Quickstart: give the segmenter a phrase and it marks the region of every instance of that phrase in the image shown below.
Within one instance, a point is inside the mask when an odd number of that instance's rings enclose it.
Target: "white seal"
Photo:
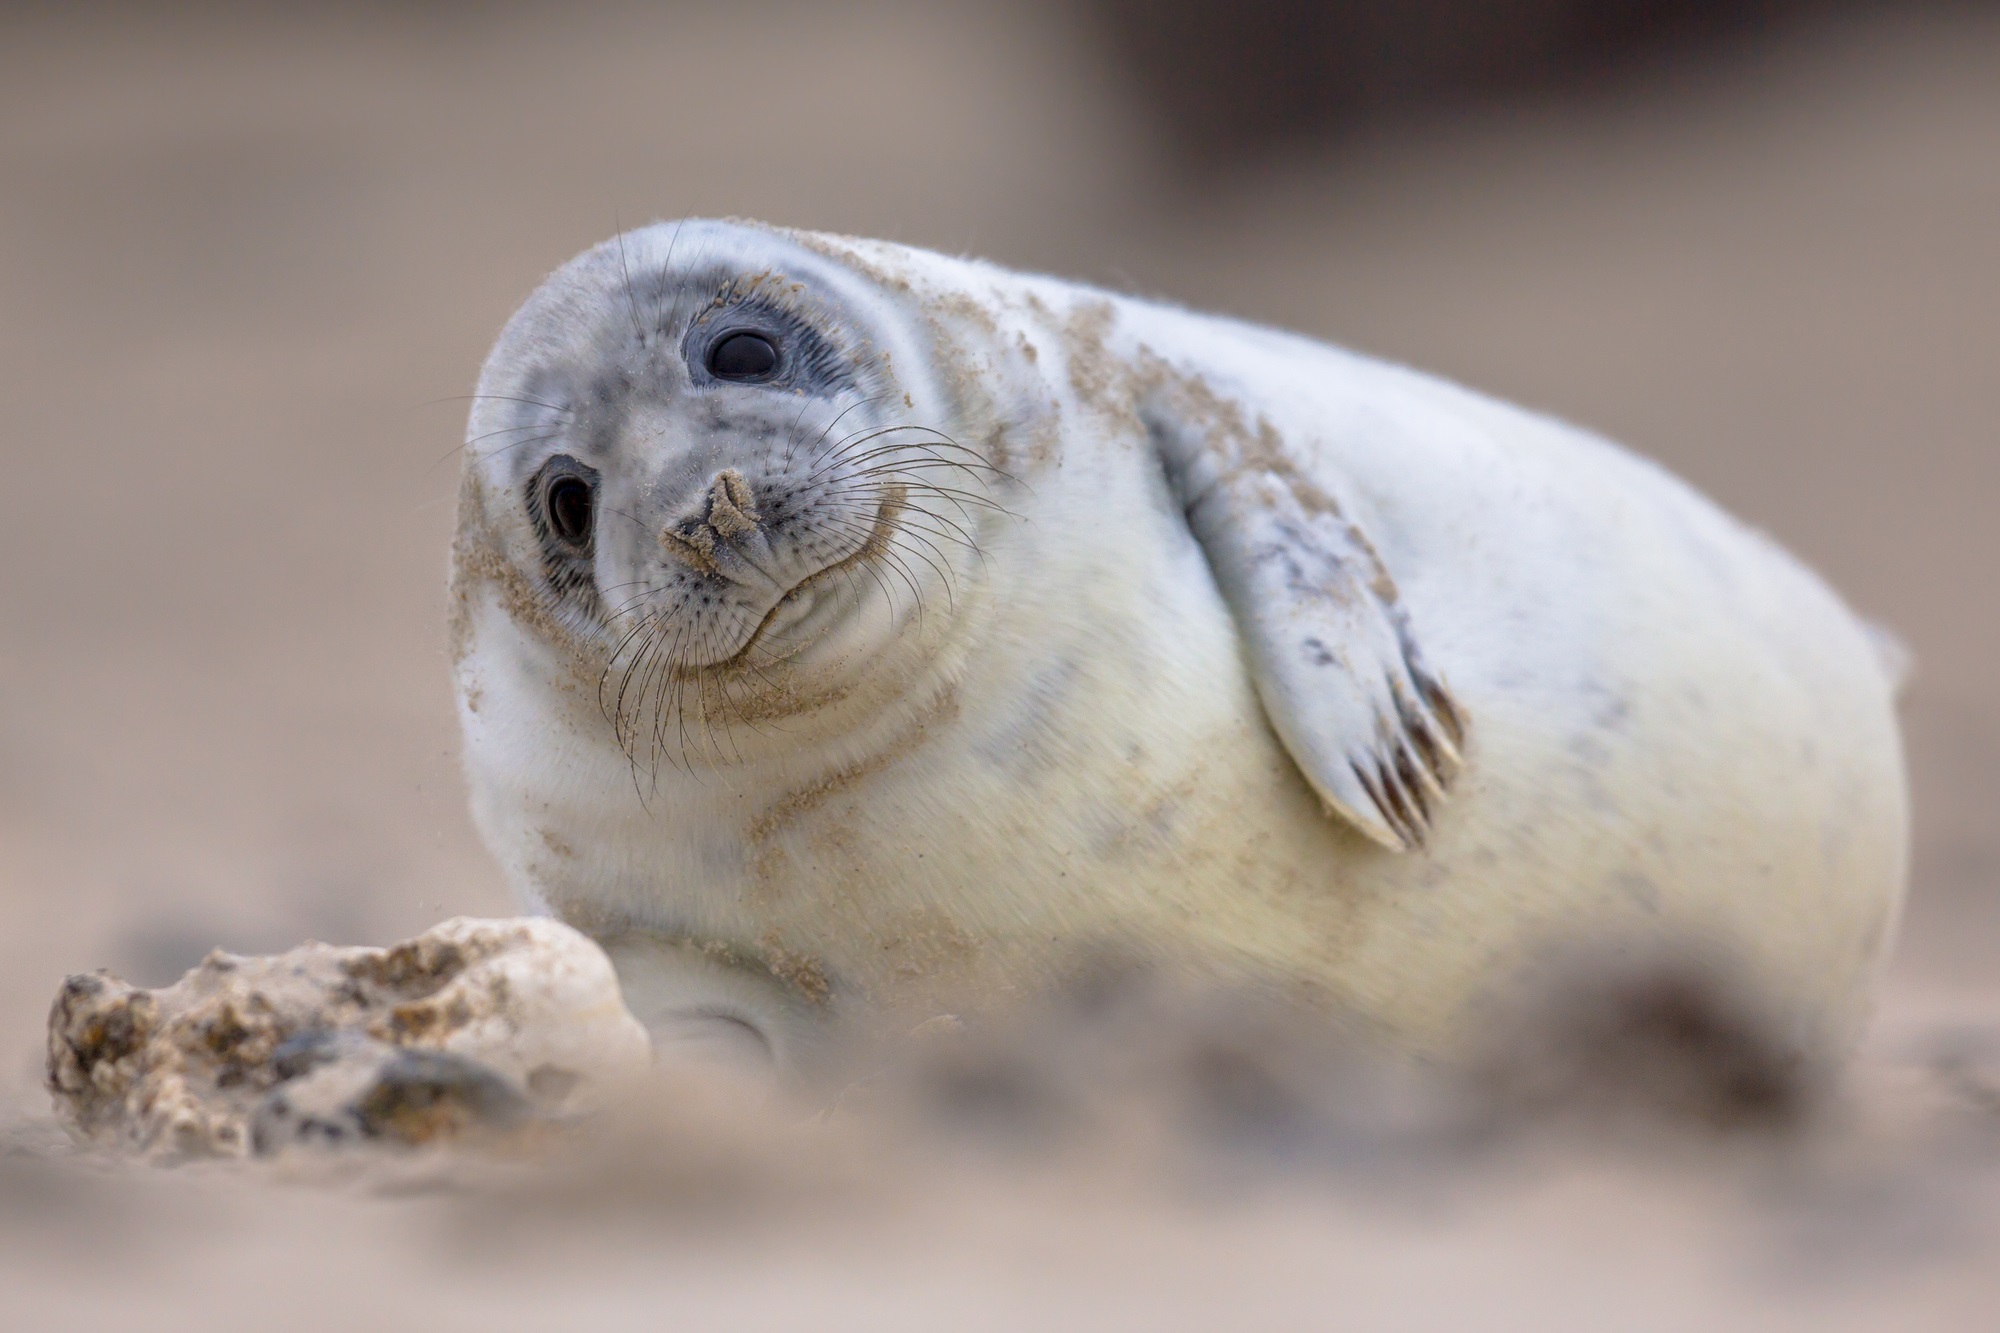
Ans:
[[[1292,335],[894,245],[720,221],[639,229],[586,253],[551,277],[512,319],[486,364],[470,421],[454,572],[454,657],[475,818],[520,893],[607,942],[649,1027],[800,1061],[846,1019],[924,1014],[977,986],[1031,992],[1090,940],[1293,980],[1414,1050],[1445,1051],[1545,941],[1630,932],[1708,942],[1746,965],[1803,1052],[1838,1051],[1854,1036],[1903,898],[1907,814],[1891,678],[1866,629],[1810,571],[1661,470],[1589,434],[1417,373]]]

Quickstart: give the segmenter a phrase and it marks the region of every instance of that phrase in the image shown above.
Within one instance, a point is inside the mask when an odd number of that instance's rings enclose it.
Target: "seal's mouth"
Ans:
[[[837,577],[883,555],[896,531],[900,517],[907,504],[905,489],[899,485],[886,486],[866,538],[854,552],[800,579],[779,596],[740,647],[725,658],[698,666],[678,668],[689,674],[740,671],[798,655],[812,640],[813,636],[802,637],[779,652],[768,652],[754,665],[750,656],[760,645],[805,622],[821,604],[820,593]]]

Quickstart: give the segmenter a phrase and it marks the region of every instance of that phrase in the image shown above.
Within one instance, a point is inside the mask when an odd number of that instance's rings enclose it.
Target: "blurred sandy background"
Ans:
[[[1212,75],[1162,64],[1143,5],[748,3],[724,6],[47,7],[0,14],[0,1040],[10,1117],[39,1116],[40,1023],[61,975],[98,966],[163,983],[214,945],[264,952],[306,938],[384,942],[454,913],[511,910],[463,811],[444,651],[442,587],[465,393],[499,324],[544,272],[620,227],[684,213],[742,215],[966,251],[1282,324],[1432,369],[1600,429],[1659,459],[1815,563],[1863,612],[1898,628],[1920,662],[1905,710],[1916,803],[1915,889],[1883,1028],[2000,1012],[2000,702],[1992,669],[2000,648],[2000,12],[1977,5],[1837,7],[1546,88],[1494,84],[1442,101],[1418,81],[1310,116],[1179,96]],[[1553,1221],[1513,1248],[1435,1246],[1361,1264],[1378,1297],[1463,1255],[1534,1308],[1518,1273],[1590,1242],[1590,1186],[1573,1210],[1559,1187],[1526,1211]],[[1928,1316],[2000,1318],[1987,1244],[1948,1264]],[[1237,1234],[1255,1278],[1311,1233]],[[955,1280],[940,1269],[877,1312],[885,1328]],[[1706,1235],[1691,1204],[1661,1234]],[[416,1222],[330,1222],[337,1237]],[[1209,1307],[1166,1301],[1152,1328]],[[1662,1291],[1682,1280],[1663,1260],[1645,1270]]]

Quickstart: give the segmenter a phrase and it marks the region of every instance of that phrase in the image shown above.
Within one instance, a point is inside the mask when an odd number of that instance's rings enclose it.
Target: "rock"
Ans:
[[[610,961],[590,939],[552,919],[453,919],[392,948],[346,948],[310,943],[276,957],[244,957],[216,951],[173,986],[147,991],[102,973],[70,976],[59,991],[49,1018],[48,1081],[58,1116],[79,1140],[159,1159],[277,1153],[288,1146],[375,1142],[413,1144],[520,1128],[586,1110],[616,1083],[645,1071],[650,1059],[646,1032],[625,1008]]]

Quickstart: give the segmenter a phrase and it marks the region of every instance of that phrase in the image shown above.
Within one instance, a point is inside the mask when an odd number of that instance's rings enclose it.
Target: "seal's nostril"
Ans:
[[[708,489],[706,515],[699,519],[685,519],[662,530],[659,536],[660,545],[667,553],[702,573],[717,574],[717,541],[728,541],[756,532],[762,520],[750,485],[739,471],[725,468],[714,476]]]
[[[714,537],[708,528],[700,524],[690,524],[682,528],[669,527],[662,530],[659,539],[661,546],[666,552],[699,571],[712,574],[717,572],[714,556]]]
[[[733,469],[724,469],[714,477],[709,492],[708,525],[723,538],[732,538],[755,530],[760,520],[749,485],[741,473]]]

